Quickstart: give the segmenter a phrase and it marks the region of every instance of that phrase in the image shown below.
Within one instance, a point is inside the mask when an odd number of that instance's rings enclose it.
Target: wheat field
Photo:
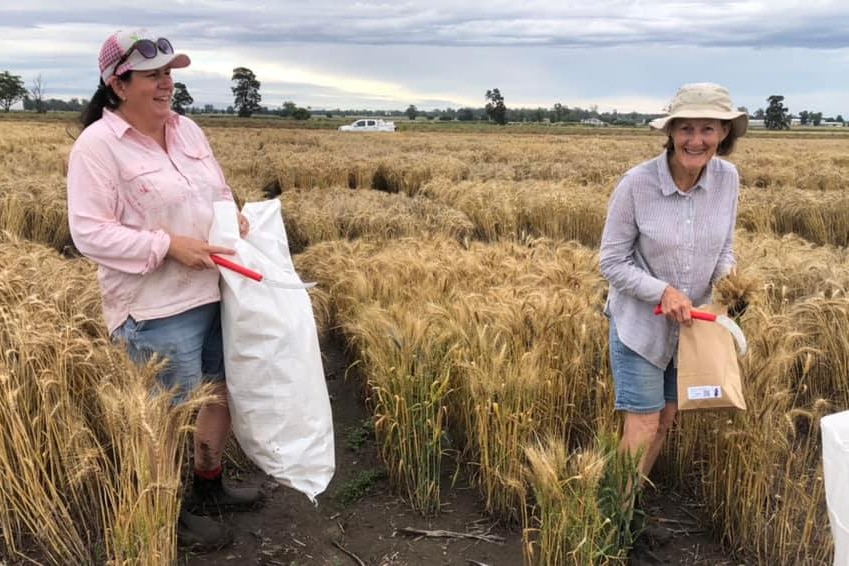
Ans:
[[[333,131],[224,127],[203,124],[238,201],[280,198],[297,269],[319,285],[311,291],[320,332],[345,340],[373,416],[378,444],[394,488],[424,515],[439,512],[444,467],[455,467],[478,490],[487,514],[522,528],[527,564],[621,563],[627,549],[613,536],[618,505],[605,499],[620,467],[614,444],[619,427],[607,357],[606,286],[598,271],[598,249],[608,196],[625,170],[660,153],[663,139],[628,129],[601,136],[589,130],[567,135],[496,130],[480,133],[405,130],[394,134],[351,136]],[[12,556],[31,543],[55,563],[166,564],[176,553],[172,529],[188,410],[175,413],[159,398],[146,395],[155,368],[134,368],[108,340],[101,319],[94,265],[75,254],[67,226],[64,179],[71,142],[64,123],[0,120],[0,394],[0,515],[4,552]],[[714,534],[742,562],[756,564],[824,564],[832,552],[824,500],[818,424],[822,415],[849,408],[849,268],[846,247],[849,236],[849,162],[844,138],[761,135],[742,139],[730,159],[739,167],[742,183],[736,247],[741,278],[724,292],[744,291],[753,303],[741,320],[751,350],[741,361],[747,412],[682,414],[660,462],[664,480],[704,501]]]

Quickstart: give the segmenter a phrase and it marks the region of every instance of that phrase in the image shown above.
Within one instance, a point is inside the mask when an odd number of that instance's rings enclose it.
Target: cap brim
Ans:
[[[106,84],[113,75],[120,75],[128,71],[142,71],[158,69],[170,65],[171,68],[184,68],[190,65],[191,61],[187,55],[181,53],[167,54],[159,52],[156,57],[150,59],[146,59],[141,55],[136,52],[131,55],[127,62],[122,64],[117,68],[110,67],[104,70],[101,74],[102,79]]]
[[[746,133],[748,126],[748,115],[744,112],[726,112],[704,111],[696,113],[683,112],[673,114],[652,120],[649,124],[650,129],[664,132],[668,134],[668,127],[674,119],[678,118],[705,119],[717,119],[730,121],[737,137],[742,137]]]
[[[151,59],[143,59],[138,62],[132,62],[128,70],[140,71],[153,70],[162,68],[168,66],[172,68],[184,68],[189,66],[191,62],[190,58],[186,55],[181,53],[168,54],[158,53],[157,56]]]

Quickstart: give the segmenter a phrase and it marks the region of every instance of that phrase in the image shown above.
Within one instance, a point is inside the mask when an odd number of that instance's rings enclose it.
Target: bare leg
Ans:
[[[216,400],[202,406],[196,417],[194,439],[194,469],[195,477],[192,484],[193,491],[198,483],[197,471],[220,473],[223,445],[229,433],[230,417],[226,394],[226,385],[222,383],[215,391]],[[231,543],[233,536],[221,524],[207,517],[202,517],[194,514],[203,510],[202,504],[198,504],[195,498],[190,497],[182,504],[178,526],[178,535],[183,545],[197,548],[203,551],[215,550]]]
[[[251,509],[261,503],[262,495],[258,488],[250,487],[229,487],[223,481],[222,466],[223,448],[230,431],[231,417],[227,402],[227,386],[221,383],[216,390],[217,401],[206,404],[199,410],[196,422],[195,435],[194,477],[192,484],[192,499],[191,508],[192,512],[202,513],[219,512],[223,510],[243,511]]]
[[[194,439],[194,468],[199,471],[214,471],[221,467],[224,445],[229,435],[231,422],[229,408],[227,402],[227,391],[225,383],[221,383],[216,388],[215,394],[218,400],[206,404],[199,410],[196,420]]]
[[[667,402],[665,406],[660,412],[645,414],[626,412],[622,437],[620,441],[620,450],[634,456],[640,453],[640,459],[638,465],[641,479],[647,478],[656,460],[664,441],[677,413],[677,403]],[[634,505],[634,498],[633,487],[629,481],[625,488],[623,507],[626,509]]]
[[[647,478],[659,454],[668,432],[672,425],[677,414],[677,402],[667,402],[665,406],[659,414],[659,421],[656,426],[655,434],[648,444],[644,445],[644,450],[640,462],[640,470],[643,476]]]
[[[677,402],[667,402],[664,408],[659,413],[644,414],[626,413],[620,450],[633,456],[640,455],[638,466],[641,482],[647,479],[656,460],[666,436],[674,421],[677,411]],[[663,527],[659,530],[635,513],[637,490],[634,489],[633,483],[629,480],[622,495],[622,509],[631,519],[632,523],[628,530],[632,535],[636,534],[648,541],[649,546],[667,544],[671,538],[671,533]],[[632,522],[637,519],[637,526]],[[643,548],[643,552],[651,551]]]

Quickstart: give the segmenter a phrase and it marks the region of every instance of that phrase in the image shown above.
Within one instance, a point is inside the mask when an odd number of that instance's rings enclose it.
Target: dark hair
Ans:
[[[719,145],[717,149],[717,155],[724,156],[731,154],[737,142],[738,136],[733,124],[730,120],[721,120],[722,126],[729,126],[729,133],[728,134]],[[664,146],[668,153],[672,153],[674,150],[674,143],[671,135],[669,135]],[[674,126],[676,119],[672,119],[667,128],[671,131]]]
[[[80,121],[83,127],[83,130],[102,117],[104,108],[108,108],[114,110],[118,108],[120,103],[120,99],[111,87],[105,84],[101,77],[99,85],[89,103],[82,111],[80,117]],[[128,71],[118,76],[121,81],[128,82],[132,79],[132,71]]]

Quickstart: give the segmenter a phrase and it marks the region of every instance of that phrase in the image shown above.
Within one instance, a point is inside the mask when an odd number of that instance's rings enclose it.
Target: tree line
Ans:
[[[568,123],[594,119],[610,125],[643,125],[660,114],[606,112],[599,112],[595,105],[589,108],[571,107],[558,102],[549,108],[508,108],[500,89],[494,88],[484,92],[484,106],[477,108],[469,107],[436,109],[424,111],[411,104],[404,111],[394,110],[327,109],[322,111],[327,117],[340,116],[385,116],[444,121],[489,121],[502,125],[509,122]],[[219,113],[234,114],[245,118],[254,115],[273,115],[300,120],[309,119],[313,113],[312,108],[298,106],[295,102],[286,100],[277,110],[262,106],[261,83],[248,67],[236,67],[231,76],[233,104],[220,110],[209,104],[199,107],[193,106],[194,100],[184,83],[175,81],[171,107],[180,114]],[[4,71],[0,75],[0,107],[7,113],[15,103],[22,101],[24,110],[42,113],[50,111],[82,111],[89,102],[85,99],[72,98],[68,101],[46,97],[46,84],[39,74],[28,88],[20,76]],[[844,123],[842,115],[824,118],[822,112],[803,110],[794,116],[784,104],[783,95],[769,95],[766,108],[760,108],[750,115],[752,119],[763,120],[766,129],[789,129],[793,119],[798,119],[800,125],[820,126],[824,121]],[[744,106],[737,109],[749,113]]]

